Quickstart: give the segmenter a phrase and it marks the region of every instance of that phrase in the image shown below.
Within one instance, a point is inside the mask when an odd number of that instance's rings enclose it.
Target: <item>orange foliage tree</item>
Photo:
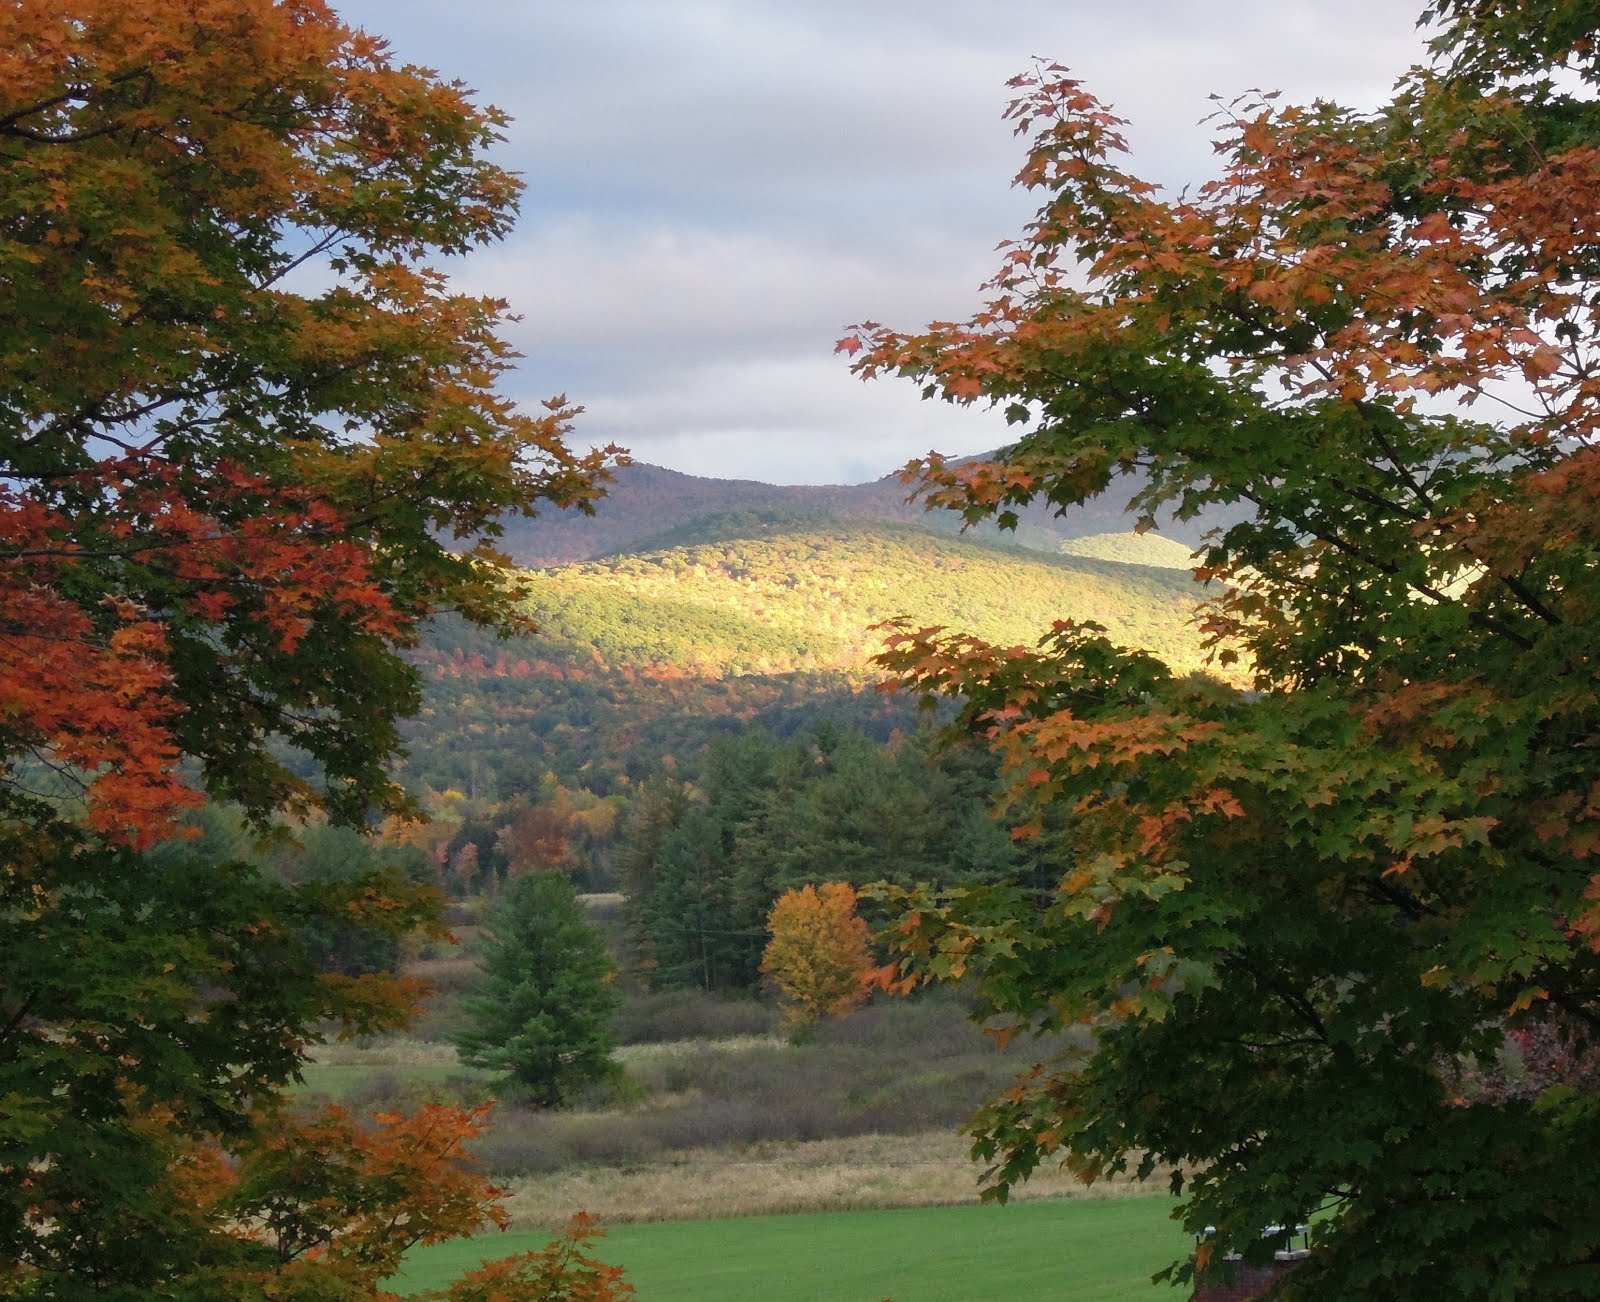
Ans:
[[[866,977],[872,967],[868,926],[856,911],[857,893],[849,883],[830,882],[786,891],[774,902],[766,920],[771,937],[764,951],[760,970],[772,979],[787,1000],[783,1016],[799,1028],[829,1016],[842,1017],[855,1010],[867,997]]]
[[[953,403],[996,402],[1017,427],[1017,442],[986,463],[924,462],[911,468],[935,502],[1010,525],[1025,502],[1071,507],[1137,471],[1134,506],[1148,518],[1230,508],[1197,562],[1218,584],[1204,617],[1221,656],[1248,651],[1246,685],[1183,674],[1065,619],[1034,646],[995,646],[946,630],[899,627],[883,660],[915,692],[955,697],[964,729],[1004,757],[1016,835],[1040,839],[1064,868],[1052,890],[983,885],[949,896],[907,893],[894,980],[964,980],[1006,1032],[1084,1027],[1072,1050],[988,1105],[973,1123],[978,1154],[993,1161],[999,1195],[1043,1161],[1063,1161],[1086,1179],[1172,1166],[1184,1221],[1206,1244],[1270,1257],[1263,1224],[1313,1222],[1313,1253],[1274,1297],[1579,1299],[1600,1294],[1600,1174],[1572,1156],[1600,1146],[1600,1097],[1589,1064],[1600,1030],[1600,379],[1600,33],[1593,4],[1436,0],[1432,65],[1413,70],[1378,113],[1249,97],[1218,114],[1220,177],[1192,193],[1168,196],[1130,170],[1117,116],[1058,66],[1021,77],[1011,117],[1030,143],[1019,180],[1042,200],[972,319],[906,334],[870,326],[843,342],[864,373],[901,372]],[[1521,1057],[1520,1078],[1482,1084]]]
[[[489,544],[504,512],[590,504],[614,450],[574,455],[563,440],[574,410],[559,398],[525,416],[495,391],[511,355],[498,335],[504,304],[457,294],[425,261],[497,239],[513,219],[519,182],[484,158],[505,120],[426,70],[394,65],[380,39],[342,26],[321,0],[19,0],[0,11],[0,678],[0,1291],[15,1297],[369,1298],[406,1244],[468,1231],[493,1219],[491,1190],[455,1163],[478,1118],[444,1109],[363,1126],[336,1112],[298,1122],[278,1098],[327,1023],[353,1034],[403,1023],[417,991],[401,980],[325,976],[308,957],[305,936],[334,920],[394,934],[436,923],[436,899],[395,875],[290,887],[163,842],[204,797],[237,801],[258,825],[285,810],[353,824],[409,804],[387,775],[397,717],[416,706],[419,676],[403,655],[429,611],[448,605],[483,623],[514,621],[518,593]]]
[[[591,1217],[579,1213],[563,1234],[544,1249],[487,1264],[466,1274],[445,1292],[439,1302],[546,1302],[614,1302],[635,1296],[632,1286],[623,1281],[621,1269],[601,1263],[591,1253],[592,1240],[602,1234]]]
[[[538,803],[521,805],[507,824],[501,828],[496,838],[496,849],[505,857],[508,875],[514,877],[537,871],[555,871],[569,868],[573,855],[573,836],[578,824],[578,813],[569,795],[558,787]]]

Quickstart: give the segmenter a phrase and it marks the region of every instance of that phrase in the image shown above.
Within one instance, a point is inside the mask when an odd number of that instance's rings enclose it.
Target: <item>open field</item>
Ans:
[[[769,1012],[749,1003],[729,1006],[704,996],[635,1002],[636,1038],[617,1049],[618,1078],[583,1093],[558,1112],[504,1103],[496,1109],[492,1129],[472,1146],[489,1174],[513,1190],[511,1207],[519,1228],[560,1228],[576,1208],[589,1209],[609,1222],[953,1203],[974,1197],[978,1173],[957,1130],[981,1099],[1006,1087],[1043,1046],[1017,1042],[1004,1054],[968,1023],[964,1009],[949,1000],[896,1001],[819,1028],[811,1040],[798,1046],[762,1027],[739,1030],[729,1023]],[[460,1066],[450,1044],[426,1038],[393,1038],[320,1046],[304,1072],[306,1098],[325,1097],[362,1110],[412,1107],[431,1097],[472,1104],[494,1096],[492,1075]],[[1058,1171],[1044,1171],[1029,1189],[1046,1195],[1076,1190]],[[680,1034],[703,1027],[721,1032],[713,1038]]]
[[[869,1135],[798,1143],[771,1141],[738,1147],[686,1149],[639,1161],[571,1164],[550,1172],[512,1177],[502,1182],[510,1189],[505,1205],[515,1227],[555,1231],[564,1226],[577,1208],[593,1213],[606,1225],[680,1219],[764,1216],[789,1213],[972,1204],[976,1200],[981,1167],[968,1157],[968,1140],[946,1129],[911,1135]],[[1087,1194],[1082,1183],[1055,1167],[1045,1167],[1013,1192],[1013,1205],[1044,1199],[1074,1198],[1086,1201],[1145,1196],[1164,1187],[1164,1176],[1142,1184],[1129,1180],[1103,1182]]]
[[[1182,1234],[1166,1220],[1165,1172],[1149,1183],[1109,1182],[1089,1191],[1054,1166],[1042,1169],[1002,1208],[977,1203],[980,1171],[957,1128],[981,1099],[1004,1088],[1032,1062],[1083,1047],[1073,1035],[1017,1040],[1004,1052],[970,1023],[961,1001],[943,995],[877,1002],[844,1021],[826,1022],[799,1044],[781,1035],[771,1006],[689,992],[632,991],[616,1019],[618,1074],[553,1112],[504,1102],[473,1154],[505,1191],[512,1234],[437,1246],[417,1255],[405,1282],[412,1289],[447,1284],[478,1261],[540,1247],[582,1208],[611,1229],[597,1255],[624,1266],[643,1299],[876,1299],[1161,1298],[1178,1296],[1149,1286],[1150,1276],[1184,1252]],[[475,933],[465,927],[461,950],[408,964],[440,991],[410,1035],[322,1045],[304,1072],[304,1092],[365,1109],[412,1106],[430,1096],[475,1103],[496,1093],[492,1074],[463,1067],[448,1039],[474,970]]]
[[[358,1106],[384,1107],[399,1103],[411,1106],[427,1096],[488,1096],[487,1075],[459,1063],[453,1046],[396,1036],[370,1042],[325,1044],[315,1049],[302,1071],[300,1094],[323,1097]]]
[[[1171,1200],[1158,1196],[1110,1199],[1041,1200],[1004,1206],[980,1205],[617,1226],[597,1246],[598,1257],[623,1266],[641,1302],[870,1302],[890,1296],[898,1302],[1171,1302],[1186,1294],[1150,1283],[1150,1277],[1185,1250],[1185,1236],[1167,1217]],[[416,1252],[395,1287],[403,1293],[445,1285],[482,1260],[542,1247],[547,1235],[515,1233],[446,1244]]]

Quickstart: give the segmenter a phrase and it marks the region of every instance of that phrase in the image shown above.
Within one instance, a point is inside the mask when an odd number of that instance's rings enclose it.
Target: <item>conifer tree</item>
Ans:
[[[605,1078],[613,1069],[608,1021],[620,1001],[613,983],[617,968],[598,931],[584,918],[583,909],[568,878],[553,872],[535,872],[512,879],[489,921],[482,954],[483,980],[464,1004],[472,1025],[456,1039],[463,1062],[499,1073],[511,1097],[543,1107],[558,1107],[576,1088]]]

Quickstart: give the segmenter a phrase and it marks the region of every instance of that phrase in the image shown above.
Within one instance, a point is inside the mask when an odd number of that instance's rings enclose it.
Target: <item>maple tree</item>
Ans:
[[[532,872],[561,870],[568,866],[573,856],[573,839],[578,823],[578,811],[568,795],[558,789],[538,804],[523,805],[497,835],[496,846],[506,860],[508,874],[513,877]]]
[[[452,551],[449,539],[494,535],[500,514],[537,501],[584,505],[607,454],[573,455],[562,442],[572,410],[559,400],[538,419],[518,413],[493,387],[511,358],[496,332],[505,305],[455,293],[419,260],[429,252],[460,253],[502,235],[514,215],[517,181],[481,157],[505,119],[472,105],[461,88],[391,64],[377,38],[341,27],[317,0],[194,0],[153,13],[133,5],[35,3],[11,7],[0,30],[0,147],[8,184],[0,201],[3,412],[7,748],[83,774],[90,826],[143,844],[189,796],[175,769],[180,755],[199,761],[209,793],[259,807],[309,798],[262,741],[274,734],[315,756],[328,776],[324,798],[346,817],[399,798],[382,769],[395,741],[390,720],[416,703],[416,677],[391,651],[440,603],[489,621],[509,617],[515,596],[487,547]],[[23,778],[14,765],[3,793],[14,804]]]
[[[259,828],[281,813],[359,826],[373,809],[403,813],[408,803],[388,774],[397,718],[418,702],[418,672],[402,655],[436,607],[496,625],[514,621],[519,591],[491,547],[504,513],[589,504],[616,450],[574,454],[564,442],[574,409],[560,398],[528,417],[495,389],[512,356],[498,333],[505,305],[456,293],[425,261],[498,239],[514,217],[519,181],[484,157],[506,120],[425,69],[396,66],[379,38],[342,26],[322,0],[20,0],[0,12],[0,624],[0,1291],[17,1297],[371,1297],[406,1243],[468,1231],[491,1216],[489,1187],[453,1165],[472,1116],[298,1120],[276,1099],[328,1024],[348,1035],[402,1024],[417,988],[393,976],[323,973],[305,939],[321,930],[358,927],[386,937],[437,924],[437,896],[391,871],[283,886],[242,865],[158,845],[207,797],[235,802]]]
[[[807,885],[785,891],[773,904],[766,920],[770,936],[762,957],[761,971],[771,978],[785,998],[784,1016],[792,1025],[803,1028],[825,1017],[847,1016],[867,998],[866,978],[872,966],[867,923],[857,914],[857,892],[848,882],[825,882],[819,886]]]
[[[1012,778],[1008,809],[1017,836],[1044,841],[1067,868],[1053,890],[977,885],[942,894],[906,890],[889,985],[971,979],[1001,1036],[1080,1023],[1095,1033],[1082,1055],[1042,1065],[973,1119],[976,1154],[991,1160],[998,1197],[1041,1162],[1061,1160],[1087,1178],[1172,1164],[1187,1227],[1216,1226],[1182,1276],[1226,1246],[1259,1255],[1261,1225],[1314,1219],[1312,1259],[1278,1286],[1286,1297],[1587,1297],[1600,1288],[1599,1186],[1584,1155],[1600,1140],[1600,1101],[1588,1063],[1600,1020],[1600,695],[1592,649],[1600,638],[1600,381],[1595,372],[1600,255],[1600,46],[1590,5],[1443,0],[1430,10],[1432,63],[1409,73],[1377,113],[1251,96],[1219,110],[1219,177],[1175,198],[1129,172],[1118,118],[1058,66],[1021,76],[1010,116],[1030,144],[1019,182],[1043,195],[1036,220],[1011,244],[979,314],[909,335],[869,324],[841,342],[861,373],[913,376],[930,397],[999,404],[1020,432],[1015,444],[981,464],[929,458],[908,468],[931,503],[1008,524],[1028,501],[1069,507],[1142,470],[1135,510],[1193,516],[1218,503],[1248,509],[1198,556],[1215,592],[1203,616],[1220,661],[1246,683],[1180,674],[1082,624],[1061,622],[1034,647],[995,646],[950,630],[899,626],[883,659],[906,689],[959,700],[962,727],[999,751]],[[1475,1076],[1537,1046],[1526,1089],[1480,1088]]]
[[[430,1103],[411,1115],[381,1113],[364,1123],[340,1107],[328,1107],[307,1119],[269,1113],[227,1157],[217,1147],[180,1152],[169,1168],[183,1185],[172,1190],[172,1205],[218,1219],[232,1230],[239,1254],[229,1270],[205,1272],[203,1287],[232,1297],[385,1296],[380,1284],[399,1269],[404,1252],[416,1244],[507,1225],[507,1216],[497,1202],[500,1191],[482,1181],[462,1158],[461,1145],[480,1134],[487,1108],[464,1109]]]

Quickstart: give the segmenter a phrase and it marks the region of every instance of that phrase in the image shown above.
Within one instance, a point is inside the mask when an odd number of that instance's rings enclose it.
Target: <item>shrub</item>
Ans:
[[[626,995],[611,1021],[611,1032],[619,1044],[657,1043],[696,1039],[711,1040],[774,1034],[779,1023],[777,1012],[750,999],[732,999],[696,990],[672,990],[655,993]]]

